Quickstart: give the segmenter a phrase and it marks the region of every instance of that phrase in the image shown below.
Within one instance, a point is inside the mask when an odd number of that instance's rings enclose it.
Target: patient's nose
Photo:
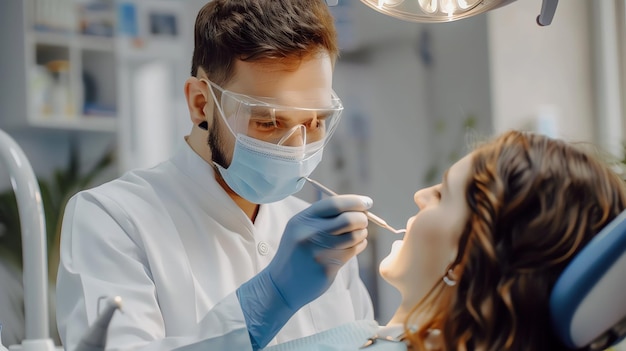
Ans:
[[[439,199],[437,194],[438,190],[438,185],[433,186],[419,190],[414,194],[414,200],[419,209],[422,209],[433,203],[434,200]]]

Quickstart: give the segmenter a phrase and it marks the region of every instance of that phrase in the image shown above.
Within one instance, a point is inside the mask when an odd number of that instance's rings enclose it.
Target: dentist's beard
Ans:
[[[212,157],[212,161],[224,167],[228,167],[229,163],[227,163],[224,150],[222,148],[219,125],[222,124],[216,120],[212,125],[209,131],[208,141],[207,142],[211,150]],[[219,175],[219,171],[217,174]]]

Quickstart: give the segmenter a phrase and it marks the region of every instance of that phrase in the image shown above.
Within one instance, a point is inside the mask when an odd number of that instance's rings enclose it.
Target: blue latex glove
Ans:
[[[276,255],[266,268],[250,280],[238,288],[237,293],[244,315],[253,346],[255,350],[266,346],[293,314],[306,304],[317,298],[329,288],[340,268],[350,259],[365,249],[368,220],[364,212],[372,206],[372,200],[368,197],[353,195],[339,195],[320,200],[290,219],[284,232]]]

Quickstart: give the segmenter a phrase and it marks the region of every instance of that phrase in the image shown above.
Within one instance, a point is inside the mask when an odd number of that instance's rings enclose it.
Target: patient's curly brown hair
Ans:
[[[567,350],[553,332],[550,323],[548,303],[551,290],[560,274],[575,255],[606,225],[626,208],[626,193],[623,180],[604,162],[573,144],[531,133],[511,131],[476,149],[472,155],[472,166],[466,190],[466,200],[470,209],[470,216],[465,230],[460,239],[457,257],[452,266],[458,266],[461,270],[456,286],[451,287],[442,282],[438,283],[414,309],[407,320],[407,326],[419,321],[419,329],[409,333],[407,338],[415,351],[425,349],[430,329],[440,329],[443,337],[441,348],[448,350],[520,351]]]

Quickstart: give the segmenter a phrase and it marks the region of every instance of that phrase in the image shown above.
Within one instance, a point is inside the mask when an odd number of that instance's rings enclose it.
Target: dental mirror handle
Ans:
[[[386,221],[369,211],[366,211],[365,213],[369,220],[381,227],[389,230],[395,233],[403,233],[407,231],[405,230],[398,230],[389,225]]]
[[[370,221],[379,226],[390,231],[399,234],[407,232],[405,229],[398,230],[389,225],[386,221],[369,211],[365,211],[366,215]],[[338,194],[320,183],[308,177],[303,178],[313,185],[313,186],[327,195],[334,196],[338,195]]]

